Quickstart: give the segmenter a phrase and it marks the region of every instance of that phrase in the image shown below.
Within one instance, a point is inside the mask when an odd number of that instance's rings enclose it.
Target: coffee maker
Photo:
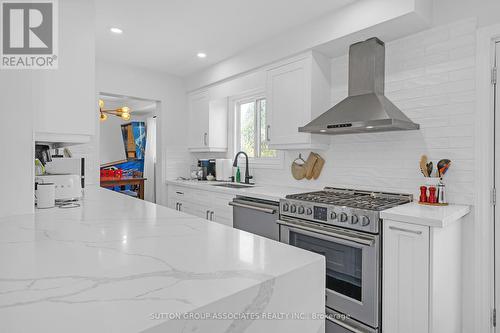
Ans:
[[[198,160],[198,180],[207,180],[207,175],[212,175],[215,180],[216,172],[216,164],[215,159],[202,159]]]

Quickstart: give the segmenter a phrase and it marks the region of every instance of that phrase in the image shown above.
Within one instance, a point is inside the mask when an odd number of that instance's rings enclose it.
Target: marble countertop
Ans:
[[[170,209],[100,188],[87,188],[81,207],[68,209],[57,208],[38,210],[33,214],[0,218],[0,332],[137,332],[160,327],[168,320],[150,320],[151,313],[195,311],[207,305],[240,293],[244,290],[313,265],[324,268],[324,260],[322,256],[219,224],[213,223]]]
[[[264,200],[277,201],[289,194],[293,194],[313,191],[323,189],[321,188],[306,188],[275,185],[257,184],[247,188],[240,188],[236,189],[218,186],[214,186],[214,185],[222,182],[209,181],[187,180],[167,180],[167,184],[171,184],[212,191],[215,192],[252,197],[262,199]]]
[[[391,208],[380,213],[382,219],[387,219],[433,227],[440,227],[442,228],[460,219],[469,213],[470,207],[466,205],[431,206],[421,205],[415,202],[405,204]]]

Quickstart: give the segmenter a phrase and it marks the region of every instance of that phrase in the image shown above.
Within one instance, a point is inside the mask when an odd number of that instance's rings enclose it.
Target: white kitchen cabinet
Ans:
[[[298,127],[303,126],[330,108],[330,68],[328,59],[322,55],[312,51],[280,63],[267,70],[266,89],[267,107],[266,111],[268,119],[267,130],[267,139],[270,147],[276,149],[327,149],[330,140],[328,136],[298,132]]]
[[[175,185],[168,185],[168,207],[202,218],[233,227],[232,208],[229,203],[234,197],[234,195],[220,193],[203,190],[195,189],[183,186]]]
[[[434,227],[384,219],[383,224],[383,275],[382,325],[384,333],[449,333],[460,332],[462,326],[461,291],[461,231],[459,222],[443,228]]]
[[[65,15],[59,15],[59,61],[58,68],[53,70],[40,70],[32,72],[32,86],[37,88],[32,90],[32,99],[34,103],[34,130],[35,141],[56,142],[66,142],[67,144],[84,143],[89,141],[91,136],[95,134],[95,126],[99,117],[95,85],[95,60],[94,13],[95,9],[92,2],[72,0],[72,1],[59,1],[59,11]]]
[[[384,221],[383,257],[383,328],[385,333],[395,332],[420,333],[427,332],[428,328],[429,254],[429,227],[416,225],[393,221]]]
[[[188,147],[191,152],[223,152],[227,151],[227,98],[211,100],[207,91],[203,91],[193,93],[188,95],[189,119]]]

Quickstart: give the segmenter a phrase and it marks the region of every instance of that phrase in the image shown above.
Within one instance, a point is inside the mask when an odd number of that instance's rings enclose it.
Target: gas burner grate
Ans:
[[[295,194],[286,196],[287,199],[299,200],[317,203],[329,204],[339,206],[343,206],[361,209],[381,211],[395,206],[410,202],[412,199],[411,195],[407,195],[381,192],[374,192],[346,189],[330,188],[326,187],[325,190],[305,193]]]

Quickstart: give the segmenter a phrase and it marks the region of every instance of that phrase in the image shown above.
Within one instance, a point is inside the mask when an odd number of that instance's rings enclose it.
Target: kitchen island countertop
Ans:
[[[104,189],[91,187],[86,189],[84,198],[79,208],[38,210],[33,214],[0,218],[0,332],[175,332],[186,331],[213,332],[320,332],[324,326],[324,320],[264,320],[257,314],[268,313],[322,313],[324,309],[325,262],[322,256],[215,223],[210,222],[167,208]],[[256,317],[231,317],[203,320],[196,316],[185,316],[186,313],[257,313]]]

